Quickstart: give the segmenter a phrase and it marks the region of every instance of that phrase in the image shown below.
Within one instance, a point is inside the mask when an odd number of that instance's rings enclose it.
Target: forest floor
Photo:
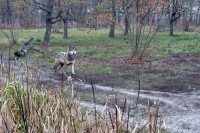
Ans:
[[[82,106],[93,109],[93,102],[92,91],[90,83],[93,82],[95,87],[96,105],[99,110],[107,103],[111,109],[112,108],[117,97],[118,101],[118,105],[123,109],[123,103],[126,97],[133,109],[135,105],[138,93],[138,81],[140,78],[141,86],[140,95],[138,103],[138,108],[131,111],[131,118],[140,120],[136,122],[142,125],[141,117],[142,118],[141,114],[145,114],[146,110],[147,101],[158,101],[160,109],[160,116],[165,119],[167,130],[173,132],[199,132],[200,126],[199,127],[200,119],[200,81],[199,83],[200,75],[200,53],[194,53],[188,54],[180,53],[164,58],[155,58],[147,62],[139,62],[136,60],[128,58],[101,58],[96,59],[87,57],[83,58],[79,57],[77,60],[78,64],[82,64],[93,63],[91,64],[101,63],[101,67],[112,67],[117,69],[118,73],[111,71],[111,72],[91,74],[80,74],[75,70],[76,74],[72,76],[74,83],[79,86],[74,90],[80,98]],[[68,79],[65,75],[58,73],[54,73],[50,63],[40,62],[38,66],[41,72],[40,83],[53,89],[59,84]],[[13,64],[13,65],[17,71],[20,67],[20,63],[25,62],[24,60],[20,60]],[[131,85],[127,88],[127,83],[123,83],[127,81],[133,81],[132,88]],[[18,75],[23,75],[24,71],[22,66],[21,70],[16,73]],[[34,63],[30,63],[30,66],[34,68],[37,65]],[[6,65],[8,63],[7,59],[3,59]],[[81,79],[81,83],[79,79]]]
[[[106,103],[112,109],[117,97],[118,101],[118,104],[122,109],[125,98],[127,98],[129,104],[133,109],[137,100],[139,84],[140,80],[140,95],[138,103],[138,108],[131,110],[131,118],[136,119],[141,121],[134,121],[142,125],[141,119],[146,111],[147,101],[159,101],[160,116],[165,119],[167,130],[171,132],[182,133],[186,133],[191,132],[196,133],[200,133],[200,79],[200,58],[199,35],[195,33],[187,33],[174,37],[169,37],[164,33],[159,34],[160,38],[155,43],[152,47],[153,51],[148,57],[145,57],[143,61],[129,58],[130,52],[129,44],[125,44],[127,40],[120,36],[116,37],[118,39],[108,39],[101,30],[98,36],[97,36],[95,31],[95,39],[92,35],[86,38],[85,34],[79,34],[79,36],[72,36],[69,40],[68,44],[77,44],[79,52],[75,67],[75,75],[71,75],[74,82],[78,87],[76,87],[75,91],[80,98],[82,106],[93,109],[93,99],[91,85],[91,79],[94,84],[97,108],[102,109]],[[67,45],[62,42],[57,42],[47,46],[34,46],[40,51],[31,51],[27,57],[29,64],[33,68],[37,67],[41,71],[40,80],[41,84],[53,89],[67,79],[65,75],[58,73],[54,73],[52,66],[56,52],[66,51]],[[4,45],[0,45],[0,51],[8,58],[7,49]],[[19,70],[20,64],[26,60],[25,58],[19,60],[14,65],[16,70]],[[23,66],[16,74],[25,76],[24,74]],[[13,51],[20,48],[18,47],[11,49],[11,55],[13,60]],[[5,57],[4,64],[9,63]],[[57,34],[53,39],[57,39],[57,36],[62,36]],[[36,38],[36,41],[40,41],[42,38]],[[72,42],[72,40],[77,40],[80,42]],[[34,30],[34,34],[40,36]],[[87,42],[90,38],[92,42]],[[66,74],[70,74],[70,70]]]

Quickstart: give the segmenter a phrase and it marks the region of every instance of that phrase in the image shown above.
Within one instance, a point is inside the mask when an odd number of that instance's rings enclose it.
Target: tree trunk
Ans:
[[[68,20],[63,20],[64,24],[64,31],[63,38],[66,39],[68,38]]]
[[[37,28],[41,28],[42,22],[42,13],[41,12],[43,11],[39,10],[39,12],[37,9],[36,13],[37,15],[36,16],[37,24]]]
[[[2,18],[2,22],[1,20],[3,27],[4,30],[6,27],[5,17],[5,13],[3,12]]]
[[[110,29],[109,37],[114,37],[115,31],[116,17],[116,1],[114,0],[112,0],[112,23]]]
[[[120,25],[121,22],[121,17],[119,13],[117,15],[117,20]]]
[[[193,11],[192,13],[193,9],[193,1],[190,1],[189,5],[190,7],[189,11],[190,9],[190,14],[189,23],[193,24]]]
[[[198,22],[197,26],[200,26],[200,13],[198,16]]]
[[[172,9],[169,8],[169,14],[170,12],[169,17],[169,24],[170,32],[170,36],[171,36],[175,35],[173,34],[174,30],[174,24],[176,12],[176,1],[174,0],[172,0]]]
[[[115,29],[115,24],[112,24],[110,28],[109,38],[110,37],[114,37]]]
[[[174,28],[174,24],[172,20],[170,20],[170,25],[169,23],[170,31],[170,36],[173,36]]]
[[[8,16],[8,20],[6,21],[8,21],[8,25],[13,28],[12,25],[13,27],[12,22],[12,12],[10,8],[10,4],[9,0],[6,0],[6,2],[7,6],[6,4],[7,8],[6,11]]]
[[[50,41],[51,32],[52,26],[52,20],[53,8],[54,0],[48,0],[48,5],[49,3],[48,7],[48,11],[46,15],[46,29],[44,39],[44,44],[47,44],[48,45]]]
[[[186,21],[184,27],[184,31],[187,32],[189,31],[189,21]]]
[[[128,35],[129,27],[129,16],[127,4],[128,3],[127,0],[123,2],[124,18],[124,27],[125,27],[124,31],[124,35]]]
[[[124,35],[128,35],[129,24],[128,20],[128,17],[125,13],[125,20],[124,18],[125,23],[124,21],[125,25]]]
[[[187,20],[187,17],[184,10],[183,15],[183,31],[187,31],[185,32],[189,31],[189,20]]]
[[[196,15],[195,19],[196,17],[195,24],[197,26],[198,26],[199,18],[199,10],[200,8],[198,7]]]
[[[51,32],[52,24],[51,19],[46,18],[46,29],[44,39],[44,44],[47,44],[48,45],[50,41]]]

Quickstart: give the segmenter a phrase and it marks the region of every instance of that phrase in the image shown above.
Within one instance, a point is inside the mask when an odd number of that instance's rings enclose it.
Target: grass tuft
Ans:
[[[151,115],[155,112],[148,112],[152,119],[152,121],[141,126],[142,127],[131,125],[129,119],[127,122],[127,110],[132,111],[129,109],[127,109],[127,100],[125,100],[123,112],[117,104],[117,97],[115,104],[113,112],[106,104],[102,109],[98,110],[96,108],[95,91],[95,87],[91,81],[91,83],[93,94],[95,109],[95,114],[91,113],[90,114],[91,110],[85,110],[80,105],[79,97],[76,96],[73,91],[64,92],[62,89],[63,85],[59,86],[55,91],[48,88],[54,88],[49,86],[48,87],[42,86],[38,84],[40,78],[33,80],[28,77],[30,69],[26,63],[26,82],[22,81],[16,80],[16,77],[12,77],[15,70],[11,68],[11,74],[9,80],[1,80],[0,89],[4,93],[1,93],[1,100],[0,104],[1,110],[0,122],[1,120],[0,128],[0,132],[23,132],[27,133],[44,132],[44,133],[51,132],[66,132],[73,133],[86,132],[91,133],[95,132],[97,133],[112,132],[125,133],[123,132],[151,131],[155,128],[156,132],[162,129],[156,125],[158,117],[157,115]],[[74,83],[68,80],[67,86],[70,90],[74,90]],[[158,114],[158,110],[154,113]],[[3,77],[2,72],[0,77]],[[2,64],[0,69],[2,71]],[[158,104],[156,107],[158,108]]]

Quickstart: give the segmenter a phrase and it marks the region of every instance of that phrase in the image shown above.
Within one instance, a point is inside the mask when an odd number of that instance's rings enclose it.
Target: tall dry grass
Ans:
[[[106,105],[101,110],[97,110],[96,107],[95,91],[92,81],[91,84],[91,88],[93,93],[94,113],[90,113],[79,105],[80,101],[78,97],[72,93],[67,93],[62,91],[63,83],[56,90],[52,90],[48,88],[41,89],[42,86],[38,86],[39,79],[35,80],[37,82],[30,82],[28,71],[28,66],[26,66],[26,79],[24,82],[28,84],[26,86],[22,81],[17,81],[11,70],[11,74],[9,74],[8,80],[2,80],[5,73],[6,72],[2,73],[4,65],[3,66],[1,61],[0,70],[1,78],[0,82],[1,86],[0,101],[1,112],[0,119],[0,132],[17,133],[23,132],[28,133],[92,133],[116,133],[147,132],[151,133],[156,132],[160,132],[162,125],[156,124],[159,118],[158,113],[159,111],[158,104],[156,104],[153,113],[149,102],[147,109],[148,121],[141,126],[131,124],[130,119],[130,114],[131,110],[130,105],[129,106],[126,98],[122,109],[121,110],[117,104],[117,99],[114,107],[114,111],[109,110]],[[69,81],[68,84],[71,90],[74,87],[73,82]]]

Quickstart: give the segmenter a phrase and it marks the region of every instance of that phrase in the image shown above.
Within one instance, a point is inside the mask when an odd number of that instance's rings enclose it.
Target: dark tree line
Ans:
[[[161,11],[161,7],[163,4],[166,8],[162,11],[163,13],[162,19],[159,27],[168,27],[170,36],[174,34],[174,28],[180,25],[182,26],[184,31],[189,31],[191,25],[200,26],[200,16],[199,12],[200,8],[200,0],[151,0],[147,1],[137,0],[38,0],[0,0],[0,28],[4,29],[9,28],[40,28],[42,27],[46,29],[44,37],[44,45],[49,43],[53,25],[59,25],[59,28],[63,28],[63,38],[67,38],[68,34],[69,22],[73,22],[77,24],[77,28],[85,27],[86,28],[93,28],[95,29],[103,27],[110,28],[110,32],[108,34],[109,37],[114,37],[116,27],[121,27],[124,31],[124,35],[129,35],[131,25],[136,25],[138,19],[142,14],[139,13],[149,11],[151,12],[146,13],[142,21],[142,25],[149,25],[154,15],[156,19]],[[145,3],[146,2],[152,6],[156,4],[156,1],[160,3],[160,7],[152,10],[149,10],[150,7],[146,6]],[[132,21],[134,16],[136,21]],[[156,26],[156,22],[154,22],[154,26]]]

